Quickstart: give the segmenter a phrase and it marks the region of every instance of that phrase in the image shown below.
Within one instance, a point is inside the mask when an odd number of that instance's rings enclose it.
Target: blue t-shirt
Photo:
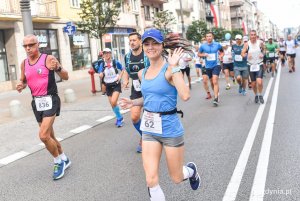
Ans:
[[[205,61],[206,67],[207,69],[211,69],[218,65],[220,65],[219,56],[219,51],[222,50],[222,46],[217,42],[213,42],[209,44],[207,43],[203,44],[199,49],[200,54],[201,53],[206,53],[210,55],[207,57],[205,57]]]
[[[241,53],[244,47],[244,44],[243,44],[240,46],[236,44],[232,46],[232,49],[234,61],[234,67],[247,67],[247,57],[243,57],[242,58]]]

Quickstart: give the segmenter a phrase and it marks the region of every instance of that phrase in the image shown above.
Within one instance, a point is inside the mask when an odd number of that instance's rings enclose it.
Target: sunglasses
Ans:
[[[28,47],[31,48],[36,44],[38,43],[32,43],[30,44],[24,44],[23,47],[26,48]]]

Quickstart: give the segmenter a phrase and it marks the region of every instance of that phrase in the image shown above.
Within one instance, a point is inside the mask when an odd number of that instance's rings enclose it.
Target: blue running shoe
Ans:
[[[247,93],[245,89],[242,89],[242,95],[245,96],[246,96]]]
[[[69,168],[71,164],[71,162],[68,157],[67,160],[63,161],[65,162],[65,169]]]
[[[139,144],[136,149],[137,154],[138,153],[142,153],[142,146]]]
[[[238,89],[239,94],[241,94],[243,90],[242,85],[239,85],[239,91]]]
[[[122,127],[123,125],[123,117],[119,119],[117,119],[117,125],[116,123],[117,127]]]
[[[64,175],[65,166],[65,162],[63,161],[60,163],[58,163],[54,164],[54,168],[53,179],[56,180],[57,180],[63,177]]]
[[[190,162],[187,164],[187,168],[188,167],[194,170],[194,172],[193,176],[189,178],[190,183],[191,187],[193,190],[197,190],[200,187],[201,181],[200,177],[197,171],[197,166],[194,164],[196,163]]]

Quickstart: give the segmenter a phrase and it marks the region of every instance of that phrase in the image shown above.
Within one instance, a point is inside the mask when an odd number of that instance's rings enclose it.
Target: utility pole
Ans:
[[[183,16],[182,4],[182,0],[179,0],[180,6],[181,21],[182,27],[182,34],[183,38],[187,37],[185,35],[185,30]]]
[[[31,12],[30,5],[30,0],[20,0],[20,5],[22,16],[23,22],[24,34],[25,36],[29,34],[33,34],[33,28]]]

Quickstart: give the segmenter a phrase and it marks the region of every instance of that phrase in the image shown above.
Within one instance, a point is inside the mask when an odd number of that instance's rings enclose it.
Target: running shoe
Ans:
[[[139,144],[136,149],[137,154],[138,153],[142,153],[142,146]]]
[[[259,99],[257,95],[255,97],[255,103],[258,103]]]
[[[246,96],[247,93],[245,89],[242,89],[241,95],[242,94],[244,96]]]
[[[63,177],[64,175],[65,166],[65,162],[63,161],[60,163],[55,163],[54,166],[53,179],[56,180],[57,180]]]
[[[116,125],[118,126],[116,127],[122,127],[123,125],[123,117],[119,118],[121,119],[117,119]]]
[[[243,90],[242,85],[239,85],[239,89],[238,90],[239,94],[241,94]]]
[[[193,176],[189,178],[190,185],[193,190],[197,190],[200,186],[201,184],[201,180],[197,170],[197,166],[194,164],[196,163],[190,162],[187,164],[187,168],[188,167],[194,170],[194,172]]]
[[[103,91],[102,96],[105,96],[106,94],[106,92],[104,92]]]
[[[290,73],[294,72],[290,69],[289,72]]]
[[[263,104],[264,104],[264,100],[262,95],[260,95],[259,98],[260,103]]]
[[[217,106],[219,105],[219,98],[218,97],[214,99],[213,102],[214,105]]]
[[[65,169],[69,168],[71,164],[71,162],[68,157],[67,160],[63,161],[65,162]]]
[[[211,92],[208,92],[206,98],[207,100],[212,98],[211,94],[209,93]]]
[[[226,90],[229,90],[230,88],[230,84],[228,84],[227,83]]]

